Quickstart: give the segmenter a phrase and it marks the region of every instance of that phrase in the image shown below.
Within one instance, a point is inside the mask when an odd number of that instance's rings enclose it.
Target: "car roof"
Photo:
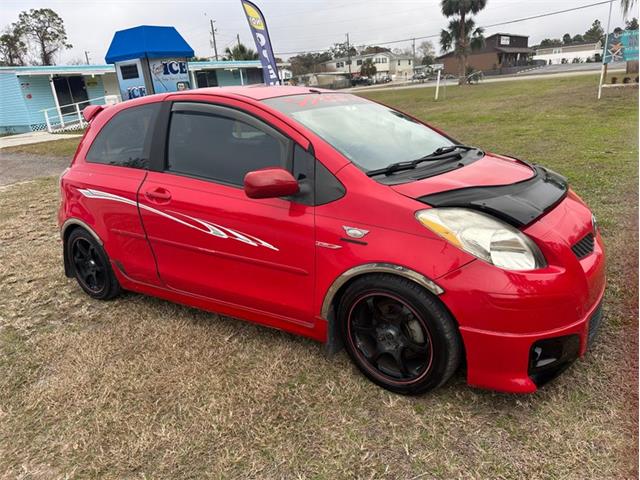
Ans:
[[[284,85],[268,86],[261,84],[253,84],[255,85],[199,88],[194,90],[188,90],[172,93],[172,95],[179,95],[183,94],[187,95],[196,93],[199,94],[207,94],[219,96],[234,96],[238,95],[250,98],[256,100],[263,100],[271,98],[293,95],[320,93],[336,93],[332,90],[299,86],[288,86]]]

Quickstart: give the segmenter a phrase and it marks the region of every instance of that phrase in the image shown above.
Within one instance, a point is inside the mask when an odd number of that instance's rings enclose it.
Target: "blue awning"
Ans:
[[[116,32],[111,43],[105,58],[106,62],[111,64],[116,62],[140,58],[149,58],[194,57],[194,51],[173,26],[148,26],[144,25]]]

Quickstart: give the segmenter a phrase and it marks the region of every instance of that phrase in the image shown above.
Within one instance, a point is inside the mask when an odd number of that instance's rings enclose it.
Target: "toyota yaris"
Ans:
[[[350,94],[299,87],[256,86],[206,89],[150,96],[108,107],[90,106],[83,113],[90,124],[70,166],[62,176],[59,221],[63,243],[65,273],[93,298],[109,300],[123,289],[148,294],[303,335],[325,343],[332,353],[343,346],[362,373],[386,389],[410,395],[442,386],[464,362],[469,385],[509,392],[533,392],[587,351],[601,322],[605,277],[603,244],[593,215],[563,177],[543,167],[462,144],[441,131],[399,111]]]

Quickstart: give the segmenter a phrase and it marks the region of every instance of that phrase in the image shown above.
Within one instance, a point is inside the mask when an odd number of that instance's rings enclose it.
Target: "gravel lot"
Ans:
[[[40,177],[59,176],[62,172],[70,163],[70,158],[58,156],[46,156],[30,154],[16,153],[5,153],[0,150],[0,186],[5,186],[14,183],[31,180]]]

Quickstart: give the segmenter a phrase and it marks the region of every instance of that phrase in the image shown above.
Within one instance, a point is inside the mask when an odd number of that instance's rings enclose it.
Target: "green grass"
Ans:
[[[0,150],[0,154],[9,153],[30,154],[44,156],[58,156],[71,158],[75,153],[77,147],[82,137],[75,137],[73,138],[66,138],[18,146],[4,148]]]
[[[460,372],[447,386],[431,394],[415,398],[400,397],[381,390],[358,374],[344,354],[326,360],[319,345],[298,337],[143,296],[127,294],[111,302],[92,301],[63,273],[55,220],[58,199],[56,179],[46,179],[0,189],[0,478],[73,478],[466,478],[617,479],[637,477],[637,273],[638,91],[606,92],[607,100],[595,102],[596,76],[448,88],[448,101],[433,103],[431,89],[379,92],[370,96],[401,108],[444,128],[463,142],[543,163],[564,174],[598,214],[608,249],[607,321],[596,345],[586,358],[533,396],[512,396],[470,389]]]

